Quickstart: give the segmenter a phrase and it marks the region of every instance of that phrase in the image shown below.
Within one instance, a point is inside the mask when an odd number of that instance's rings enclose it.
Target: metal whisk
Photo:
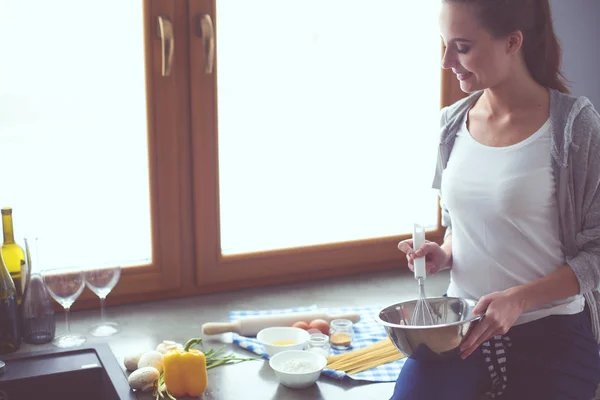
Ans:
[[[424,283],[424,278],[417,278],[418,282],[418,286],[419,296],[416,302],[415,307],[411,316],[410,324],[416,326],[420,326],[435,325],[437,322],[437,318],[427,299],[425,294]]]
[[[418,283],[418,297],[410,321],[410,325],[419,326],[435,325],[437,322],[437,318],[427,299],[425,292],[426,266],[426,261],[424,257],[414,258],[414,275]],[[414,224],[413,233],[413,249],[418,249],[425,243],[425,232],[423,226],[418,224]]]

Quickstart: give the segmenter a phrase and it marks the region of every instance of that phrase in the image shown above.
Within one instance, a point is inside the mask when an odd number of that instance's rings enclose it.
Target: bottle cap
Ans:
[[[4,372],[5,363],[1,361],[0,362],[0,374],[1,376]]]
[[[8,215],[12,214],[12,208],[10,207],[3,207],[1,210],[2,215]]]

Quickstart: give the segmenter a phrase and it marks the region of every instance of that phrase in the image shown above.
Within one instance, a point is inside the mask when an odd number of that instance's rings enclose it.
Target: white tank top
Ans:
[[[559,237],[559,221],[555,192],[555,184],[551,162],[550,139],[551,128],[550,119],[533,135],[514,145],[503,147],[490,147],[477,142],[467,131],[466,116],[458,133],[446,168],[442,177],[442,201],[449,211],[452,222],[452,247],[453,259],[448,296],[476,299],[485,295],[539,279],[565,264]],[[577,295],[527,312],[520,317],[516,324],[527,322],[553,314],[574,314],[582,311],[584,307],[584,297]]]

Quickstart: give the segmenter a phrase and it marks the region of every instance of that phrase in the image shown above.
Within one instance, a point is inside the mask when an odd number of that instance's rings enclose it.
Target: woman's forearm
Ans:
[[[569,265],[565,264],[553,272],[535,281],[509,289],[515,294],[520,301],[524,311],[573,296],[579,293],[579,285],[575,273]]]
[[[449,234],[444,241],[444,243],[440,246],[444,251],[445,252],[447,257],[447,261],[445,266],[443,266],[441,270],[450,269],[451,269],[452,265],[452,234]]]

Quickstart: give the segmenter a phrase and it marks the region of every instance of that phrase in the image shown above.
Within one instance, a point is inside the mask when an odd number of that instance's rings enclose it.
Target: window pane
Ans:
[[[8,16],[0,26],[4,56],[0,71],[0,204],[13,207],[16,239],[22,244],[24,235],[37,235],[44,250],[40,254],[42,264],[66,264],[85,265],[92,262],[115,260],[124,264],[151,260],[151,245],[143,22],[143,4],[139,1],[108,0],[94,3],[76,0],[30,1],[8,0],[0,3],[0,15]]]
[[[218,0],[218,85],[221,234],[223,254],[229,254],[380,237],[410,232],[415,221],[434,228],[437,223],[437,197],[431,188],[439,134],[440,74],[440,40],[438,24],[438,1],[408,2],[393,0],[356,1],[340,0],[281,1],[277,0]]]

